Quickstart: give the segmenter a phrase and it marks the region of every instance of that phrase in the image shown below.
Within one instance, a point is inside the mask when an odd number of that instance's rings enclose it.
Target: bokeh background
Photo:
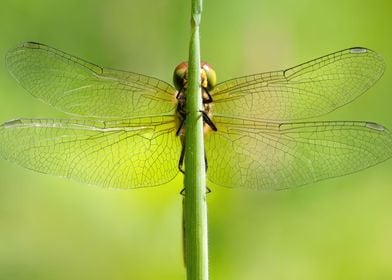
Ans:
[[[181,175],[165,187],[122,191],[85,186],[59,178],[34,173],[0,160],[0,279],[185,279],[181,245]],[[359,173],[288,191],[266,193],[214,188],[208,196],[209,218],[210,270],[211,279],[272,279],[331,280],[392,279],[392,160]],[[392,24],[392,2],[387,0],[331,0],[327,1],[295,0],[262,1],[258,0],[228,1],[205,1],[201,32],[202,57],[215,67],[220,81],[241,75],[285,68],[334,51],[353,46],[365,46],[375,50],[384,56],[387,66],[386,74],[368,93],[351,104],[323,118],[335,120],[371,120],[392,128],[392,38],[390,28]],[[42,42],[101,65],[143,73],[171,81],[172,68],[187,57],[189,32],[189,1],[177,0],[112,1],[74,0],[63,1],[41,0],[34,1],[2,0],[0,12],[0,57],[8,50],[26,40]],[[19,117],[65,117],[62,113],[36,100],[21,88],[7,72],[4,63],[0,63],[0,122]]]

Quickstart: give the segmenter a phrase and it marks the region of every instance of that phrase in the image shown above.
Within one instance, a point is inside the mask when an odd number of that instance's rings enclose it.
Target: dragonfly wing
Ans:
[[[285,121],[313,117],[325,114],[354,100],[372,86],[383,74],[385,67],[382,57],[369,49],[356,47],[344,50],[330,54],[285,70],[252,75],[230,80],[217,85],[212,92],[215,105],[214,109],[215,115],[231,116],[276,121]]]
[[[239,187],[258,190],[285,189],[355,172],[377,164],[392,157],[392,134],[384,127],[375,123],[363,122],[324,122],[276,123],[217,117],[215,121],[219,131],[207,134],[205,144],[209,167],[207,175],[210,182],[217,185],[233,188]]]
[[[116,121],[107,121],[56,119],[18,119],[0,125],[0,156],[25,167],[36,171],[65,177],[85,183],[107,187],[122,188],[134,188],[156,186],[166,183],[174,178],[178,172],[177,166],[179,153],[181,145],[175,134],[174,116],[158,116]]]
[[[154,115],[171,111],[175,108],[174,100],[175,90],[172,86],[158,79],[134,73],[103,68],[45,45],[29,42],[8,52],[6,60],[9,71],[20,84],[34,96],[65,112],[76,115],[104,118],[126,118],[130,117]]]

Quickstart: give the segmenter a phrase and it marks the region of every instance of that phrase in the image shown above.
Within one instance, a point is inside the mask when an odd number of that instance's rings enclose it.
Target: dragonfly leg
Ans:
[[[185,154],[185,139],[183,138],[181,139],[182,147],[181,152],[178,164],[178,168],[181,173],[185,174],[185,172],[182,167],[184,162]],[[208,163],[206,153],[204,150],[205,171],[207,172],[208,168]]]
[[[201,110],[199,111],[201,112],[203,117],[203,121],[214,131],[217,131],[217,129],[215,125],[205,111]]]
[[[179,91],[178,91],[176,95],[176,99],[179,100],[182,98],[183,94],[183,91],[184,87],[185,86],[181,87]]]
[[[206,173],[208,169],[208,165],[207,156],[205,150],[204,149],[204,154],[205,168]]]
[[[183,143],[183,144],[181,153],[178,165],[178,169],[184,174],[185,174],[185,172],[182,168],[183,163],[185,154],[185,140],[181,142]],[[208,167],[208,163],[206,153],[204,150],[205,169],[207,173]],[[206,186],[206,194],[211,193],[211,189],[208,188],[208,186]],[[183,196],[185,196],[185,188],[183,188],[180,193]]]
[[[185,154],[185,138],[183,137],[181,137],[181,141],[182,147],[180,156],[178,164],[178,168],[181,173],[185,174],[185,172],[182,167],[183,167],[184,160]]]
[[[204,150],[204,152],[205,168],[207,174],[208,166],[208,162],[206,153]],[[211,193],[211,189],[207,186],[206,187],[206,194]]]
[[[203,98],[203,104],[208,104],[213,102],[213,99],[211,95],[207,89],[208,88],[203,88],[204,91],[206,96],[207,96],[207,98]]]
[[[185,118],[179,118],[181,119],[180,124],[176,132],[176,136],[180,136],[181,131],[184,126],[185,122]]]
[[[184,188],[180,191],[180,196],[181,194],[184,198],[186,193],[186,188]],[[210,188],[207,186],[206,187],[206,194],[208,194],[212,192]]]

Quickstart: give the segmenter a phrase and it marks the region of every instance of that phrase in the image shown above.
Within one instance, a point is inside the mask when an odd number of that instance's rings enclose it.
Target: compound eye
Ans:
[[[212,90],[216,85],[216,73],[214,69],[208,64],[204,62],[202,62],[201,65],[201,70],[205,72],[207,79],[207,90]]]
[[[179,90],[183,88],[184,84],[187,79],[188,63],[186,62],[181,62],[175,69],[173,75],[173,82],[176,89]]]

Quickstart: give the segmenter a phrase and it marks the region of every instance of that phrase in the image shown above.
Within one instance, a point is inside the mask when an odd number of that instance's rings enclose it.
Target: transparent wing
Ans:
[[[232,188],[265,189],[283,189],[302,185],[329,178],[356,172],[384,161],[392,156],[392,135],[387,129],[378,124],[366,122],[320,122],[282,123],[284,124],[219,117],[213,118],[218,128],[217,132],[208,134],[205,141],[207,158],[209,166],[207,174],[209,181],[218,185]]]
[[[102,121],[59,119],[19,119],[4,123],[0,127],[0,157],[4,158],[25,167],[36,171],[65,177],[85,183],[107,187],[122,188],[134,188],[156,186],[166,183],[175,177],[178,172],[177,165],[181,145],[175,134],[175,121],[173,116],[159,116],[116,121]]]
[[[20,84],[34,96],[65,112],[76,115],[101,118],[125,118],[139,116],[149,116],[172,111],[175,107],[174,99],[175,89],[170,85],[158,79],[134,73],[103,68],[42,44],[29,42],[8,52],[6,60],[9,71]]]
[[[368,89],[382,76],[385,66],[383,59],[376,53],[368,49],[358,47],[347,49],[321,57],[288,69],[281,71],[257,74],[230,80],[217,85],[212,92],[214,101],[214,109],[215,115],[249,118],[264,120],[283,121],[307,118],[321,115],[332,111],[352,101]]]

